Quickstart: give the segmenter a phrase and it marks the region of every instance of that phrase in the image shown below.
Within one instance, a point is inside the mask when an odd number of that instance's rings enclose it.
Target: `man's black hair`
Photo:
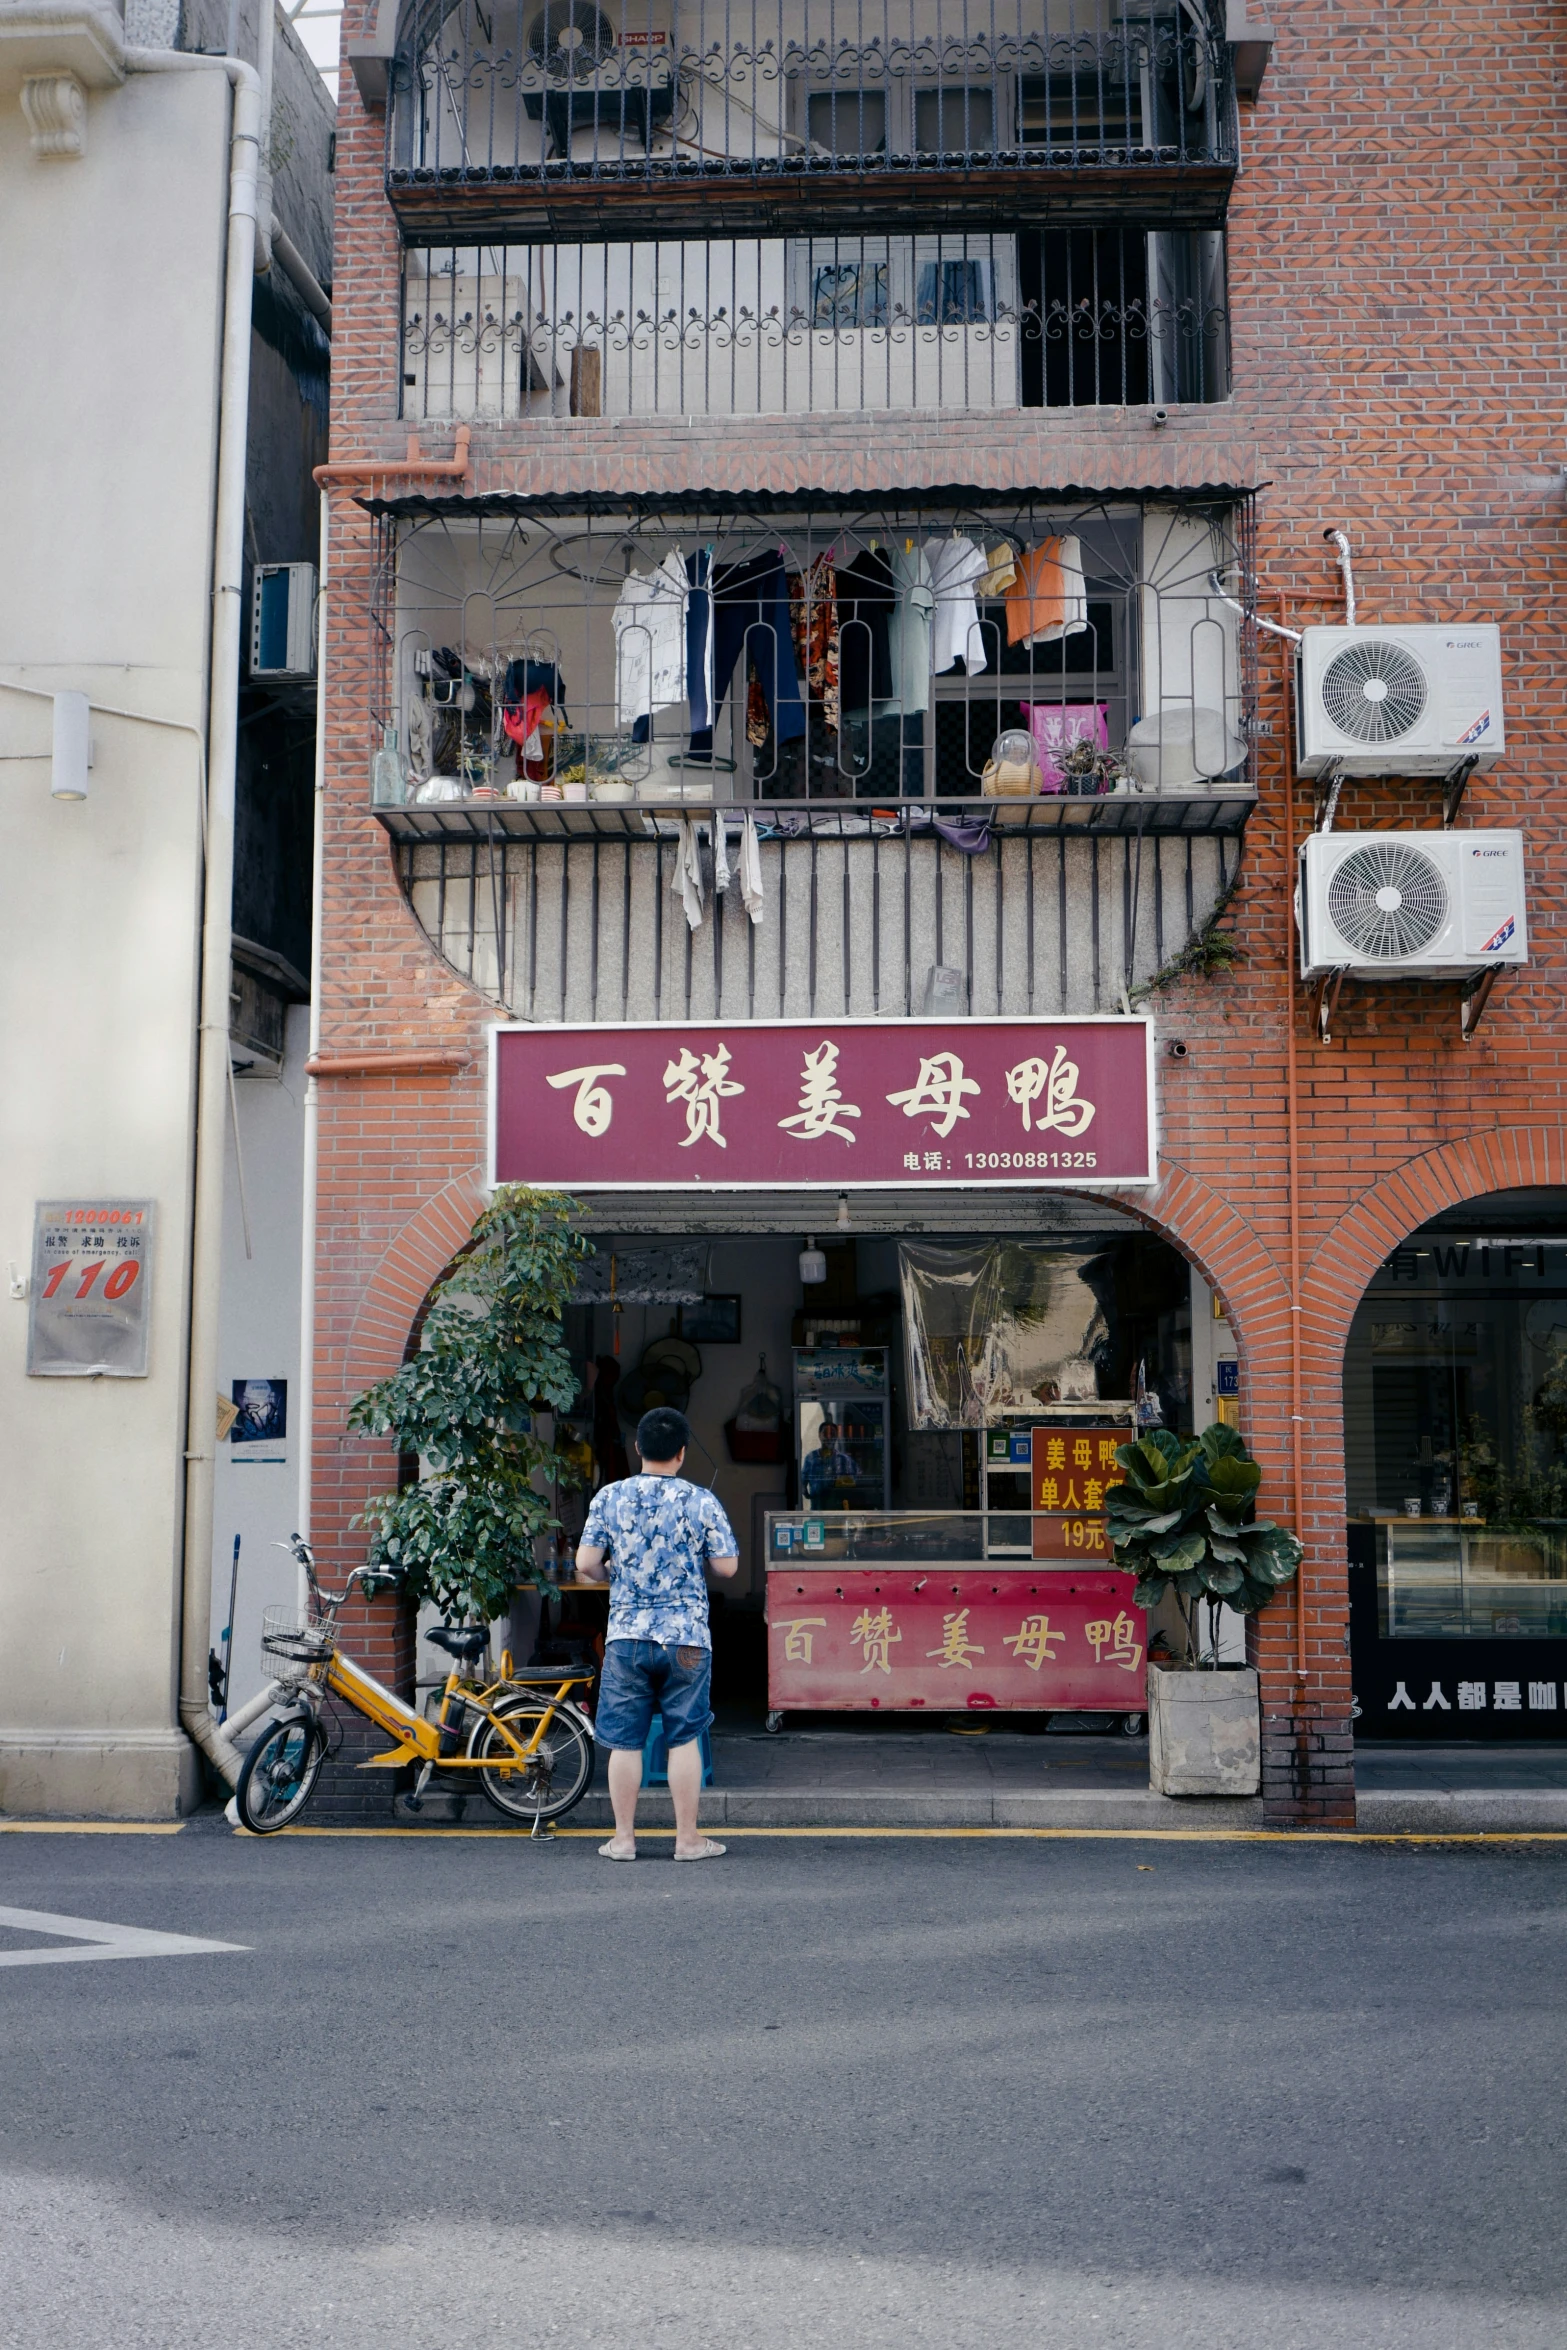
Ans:
[[[685,1415],[673,1407],[661,1406],[648,1410],[638,1423],[635,1440],[638,1453],[644,1462],[664,1463],[673,1460],[688,1447],[691,1437],[690,1425]]]

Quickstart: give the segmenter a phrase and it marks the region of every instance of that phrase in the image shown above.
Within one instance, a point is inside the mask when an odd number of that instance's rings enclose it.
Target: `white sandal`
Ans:
[[[676,1862],[693,1862],[704,1861],[725,1855],[726,1847],[723,1843],[708,1838],[703,1840],[699,1849],[690,1853],[681,1853],[677,1850],[671,1855]]]

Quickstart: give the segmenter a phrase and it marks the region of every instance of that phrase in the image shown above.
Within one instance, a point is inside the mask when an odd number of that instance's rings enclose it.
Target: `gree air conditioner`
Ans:
[[[556,155],[568,155],[572,133],[585,125],[610,127],[616,145],[627,130],[647,144],[654,126],[673,114],[676,74],[671,10],[667,0],[562,0],[544,0],[525,23],[517,78],[527,115],[547,119]]]
[[[1420,973],[1462,973],[1528,961],[1522,835],[1516,830],[1328,832],[1309,835],[1301,850],[1297,912],[1303,978],[1335,971],[1392,977]]]
[[[257,564],[253,576],[250,645],[250,675],[260,678],[313,679],[316,669],[316,567],[304,562],[284,564]]]
[[[1316,777],[1333,763],[1349,777],[1445,775],[1466,758],[1484,769],[1505,752],[1499,631],[1493,623],[1458,626],[1361,627],[1321,626],[1305,629],[1297,661],[1297,739],[1300,774]]]

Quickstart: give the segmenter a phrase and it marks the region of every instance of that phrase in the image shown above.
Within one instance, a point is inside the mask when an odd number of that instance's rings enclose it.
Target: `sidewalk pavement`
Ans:
[[[775,1735],[729,1726],[713,1735],[714,1785],[703,1794],[701,1816],[705,1827],[878,1827],[1243,1830],[1264,1825],[1260,1799],[1163,1798],[1148,1789],[1148,1741],[1115,1736],[1018,1734],[995,1728],[983,1734],[829,1729],[786,1730]],[[1357,1827],[1366,1833],[1567,1833],[1567,1747],[1399,1746],[1357,1747]],[[433,1792],[419,1818],[465,1817],[469,1825],[493,1817],[477,1790],[451,1804]],[[569,1817],[575,1829],[613,1824],[601,1770],[592,1791]],[[648,1789],[641,1798],[639,1824],[651,1829],[673,1825],[668,1793]]]

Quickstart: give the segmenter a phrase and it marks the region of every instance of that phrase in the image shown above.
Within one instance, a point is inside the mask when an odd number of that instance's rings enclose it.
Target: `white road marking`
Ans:
[[[68,1938],[70,1946],[0,1951],[0,1967],[242,1951],[246,1946],[25,1909],[0,1907],[0,1928]]]

